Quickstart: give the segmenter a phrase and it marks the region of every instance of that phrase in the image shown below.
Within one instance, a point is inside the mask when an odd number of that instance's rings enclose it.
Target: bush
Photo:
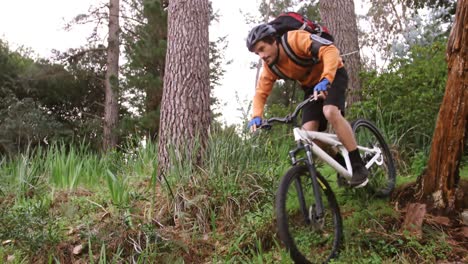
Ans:
[[[366,72],[362,74],[362,101],[354,104],[350,110],[352,116],[359,116],[367,118],[375,122],[382,131],[391,145],[398,146],[399,150],[411,157],[416,152],[427,150],[430,145],[438,112],[444,93],[447,75],[447,65],[445,61],[445,54],[446,40],[440,40],[428,46],[416,46],[412,47],[406,57],[394,59],[385,72],[379,73],[375,71]]]

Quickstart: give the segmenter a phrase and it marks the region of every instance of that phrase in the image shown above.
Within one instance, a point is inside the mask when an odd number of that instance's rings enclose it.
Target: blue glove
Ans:
[[[327,81],[329,80],[325,78],[319,82],[314,88],[314,91],[320,92],[325,91],[327,90],[328,86],[330,83],[331,82]]]
[[[248,128],[249,128],[253,125],[255,124],[257,128],[258,127],[262,124],[262,119],[259,117],[254,117],[248,124]]]

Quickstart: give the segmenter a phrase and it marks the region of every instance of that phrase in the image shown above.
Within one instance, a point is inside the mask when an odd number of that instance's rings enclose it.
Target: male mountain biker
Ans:
[[[274,27],[268,24],[260,24],[252,29],[248,35],[246,43],[248,50],[258,55],[263,61],[263,69],[260,75],[253,100],[253,114],[248,126],[253,133],[261,125],[264,106],[276,80],[285,77],[298,81],[305,93],[304,99],[313,96],[319,99],[308,104],[302,109],[302,127],[307,130],[318,131],[324,131],[329,121],[340,140],[348,151],[353,171],[350,186],[357,188],[365,186],[368,181],[369,172],[366,168],[357,148],[357,144],[350,125],[344,117],[345,95],[348,82],[348,76],[338,50],[331,42],[316,35],[303,30],[295,30],[289,31],[283,36],[278,36]],[[291,49],[297,57],[314,59],[318,61],[312,66],[301,66],[295,63],[290,57]],[[344,164],[343,156],[337,154],[336,160]],[[289,45],[285,50],[284,45]]]

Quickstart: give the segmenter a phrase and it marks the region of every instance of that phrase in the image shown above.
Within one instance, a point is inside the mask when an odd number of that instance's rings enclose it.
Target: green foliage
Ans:
[[[162,1],[156,0],[132,0],[127,3],[131,11],[132,19],[125,19],[128,29],[122,32],[125,52],[128,62],[123,66],[124,86],[126,93],[125,99],[132,107],[132,114],[125,116],[122,129],[127,133],[145,135],[155,140],[159,129],[160,117],[159,119],[163,88],[164,73],[167,42],[167,11],[163,6]],[[212,89],[219,83],[224,73],[222,65],[231,63],[225,61],[223,50],[227,47],[226,37],[221,37],[214,41],[210,41],[209,49],[210,71],[210,84]],[[217,105],[217,99],[212,97],[211,105]],[[217,20],[217,14],[212,14],[211,20]]]
[[[449,12],[446,13],[441,11],[438,18],[445,22],[450,21],[450,15],[454,15],[456,10],[456,5],[457,1],[455,0],[405,0],[406,5],[412,8],[422,9],[423,8],[429,8],[435,10],[440,9],[444,9]]]
[[[61,222],[52,218],[48,211],[49,210],[51,201],[47,196],[40,199],[32,199],[17,203],[12,207],[5,210],[7,208],[0,207],[2,211],[0,215],[0,226],[3,226],[0,230],[0,241],[13,240],[16,246],[28,253],[31,258],[39,250],[47,250],[58,243],[62,237],[60,233],[61,231]]]
[[[126,207],[128,204],[129,199],[129,195],[127,186],[123,177],[118,177],[115,175],[109,170],[107,172],[107,177],[106,177],[111,199],[114,205],[121,207]]]
[[[135,109],[139,117],[136,121],[139,128],[142,132],[154,137],[158,131],[159,123],[159,114],[160,104],[162,96],[166,49],[167,43],[167,12],[162,8],[161,1],[139,0],[133,0],[128,2],[131,4],[133,19],[126,22],[131,30],[122,32],[125,52],[128,62],[123,69],[123,75],[125,78],[124,88],[128,94],[127,99]],[[133,21],[141,21],[141,23],[136,23]]]
[[[418,151],[425,151],[430,145],[438,112],[444,93],[447,75],[447,68],[445,60],[445,40],[439,40],[431,45],[425,46],[413,46],[405,58],[394,59],[387,70],[383,73],[371,72],[364,73],[362,77],[363,82],[362,101],[352,106],[349,117],[364,117],[375,122],[382,131],[392,147],[399,147],[403,152],[411,155]]]
[[[50,178],[50,182],[55,186],[59,188],[65,188],[71,191],[80,185],[87,186],[91,186],[99,183],[104,176],[107,169],[111,166],[112,162],[108,160],[103,159],[96,154],[90,151],[89,145],[83,144],[76,146],[68,146],[63,143],[55,143],[49,147],[48,151],[42,157],[38,155],[38,158],[41,158],[46,172]]]
[[[0,180],[2,183],[2,188],[0,188],[0,195],[6,195],[11,192],[17,200],[22,200],[33,197],[41,193],[46,189],[47,179],[44,165],[40,157],[41,150],[32,150],[29,148],[22,154],[18,155],[13,159],[4,158],[0,164]]]
[[[157,142],[154,142],[150,139],[141,142],[139,138],[133,138],[128,140],[122,144],[125,151],[125,154],[123,158],[126,162],[120,165],[120,170],[122,171],[130,177],[138,177],[151,175],[153,183],[155,179],[158,161],[158,147]],[[117,167],[114,171],[116,171]]]
[[[304,95],[302,88],[300,84],[294,81],[289,81],[285,82],[277,82],[274,86],[270,95],[267,100],[267,108],[264,115],[276,116],[280,115],[281,116],[293,111],[298,102],[302,101]],[[272,111],[272,109],[280,110],[278,109],[283,108],[285,109],[282,111]]]
[[[416,152],[412,159],[411,166],[411,174],[416,175],[422,175],[423,172],[427,165],[429,153],[428,152],[424,152],[420,151],[422,152]]]
[[[305,3],[301,0],[284,0],[282,1],[274,1],[272,5],[269,1],[262,1],[259,7],[259,12],[263,15],[270,13],[270,17],[275,17],[284,12],[291,11],[296,11],[301,13],[305,15],[309,18],[313,20],[320,20],[317,6],[318,2],[317,0],[311,1],[307,1],[311,3]],[[270,7],[266,6],[270,3]]]
[[[10,51],[8,45],[0,41],[0,69],[2,73],[0,77],[0,153],[11,154],[55,140],[63,140],[70,141],[74,138],[87,139],[96,138],[98,134],[93,123],[103,108],[96,102],[101,102],[103,97],[102,82],[96,78],[96,72],[90,72],[91,68],[87,69],[82,65],[72,62],[78,60],[76,56],[70,59],[67,67],[44,60],[32,60],[27,53],[20,53],[21,51]]]
[[[90,263],[111,263],[133,261],[143,263],[163,260],[168,263],[190,261],[202,263],[210,260],[215,263],[292,263],[287,252],[275,234],[274,199],[278,181],[290,165],[287,155],[292,139],[287,126],[276,126],[270,131],[265,131],[253,137],[238,135],[233,127],[211,132],[205,164],[202,168],[178,169],[179,174],[168,174],[172,195],[167,195],[164,180],[151,184],[155,169],[154,158],[158,148],[152,141],[140,146],[135,139],[128,143],[124,153],[109,153],[99,157],[83,144],[83,148],[57,146],[47,150],[40,148],[26,156],[0,162],[0,180],[3,184],[0,196],[0,225],[8,227],[0,229],[0,241],[15,240],[9,245],[0,247],[0,256],[16,256],[26,262],[47,259],[63,262],[67,253],[66,249],[80,244],[84,246],[82,254],[74,257]],[[452,246],[447,243],[448,239],[440,235],[440,230],[429,227],[423,229],[425,240],[416,240],[399,234],[399,214],[387,200],[378,200],[360,191],[340,189],[330,180],[338,199],[343,216],[346,241],[344,250],[334,263],[401,263],[409,259],[419,262],[434,262],[448,258]],[[61,163],[82,169],[74,190],[65,185],[60,189],[57,184],[52,188],[44,185],[52,181],[51,168]],[[27,190],[28,195],[10,197],[19,190],[16,182],[25,181],[24,186],[34,186],[34,194]],[[331,179],[336,174],[324,170],[324,175]],[[68,169],[63,169],[63,177],[67,177]],[[11,173],[16,166],[21,173]],[[101,163],[93,162],[96,157]]]

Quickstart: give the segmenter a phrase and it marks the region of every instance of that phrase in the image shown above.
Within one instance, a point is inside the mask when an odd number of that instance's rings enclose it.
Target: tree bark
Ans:
[[[107,54],[107,69],[105,79],[105,102],[104,125],[104,129],[103,148],[105,152],[116,147],[117,143],[117,136],[116,129],[118,121],[118,81],[119,59],[119,0],[110,0],[109,13],[109,30]]]
[[[163,176],[170,168],[174,161],[190,164],[201,165],[204,150],[207,143],[210,120],[209,54],[209,37],[208,33],[209,21],[209,0],[170,0],[168,10],[168,42],[164,80],[164,88],[161,109],[159,136],[159,149],[158,158],[159,164],[158,173],[159,177]],[[175,156],[169,155],[174,152]]]
[[[467,60],[468,56],[468,0],[458,0],[455,21],[451,31],[447,46],[448,73],[448,77],[445,94],[439,112],[431,147],[427,169],[418,180],[418,184],[417,197],[434,205],[434,208],[444,209],[447,213],[455,209],[455,191],[460,177],[459,173],[461,157],[466,143],[468,111],[468,64]]]
[[[345,62],[345,66],[349,76],[349,81],[347,101],[348,108],[351,104],[360,100],[360,91],[361,87],[359,75],[361,68],[361,60],[359,51],[358,34],[357,21],[354,6],[354,1],[346,0],[319,0],[319,10],[322,22],[327,26],[334,37],[336,46],[340,51],[342,57]]]
[[[406,214],[402,227],[402,231],[408,231],[410,234],[420,238],[422,237],[422,226],[426,213],[426,204],[412,203],[406,206]]]

